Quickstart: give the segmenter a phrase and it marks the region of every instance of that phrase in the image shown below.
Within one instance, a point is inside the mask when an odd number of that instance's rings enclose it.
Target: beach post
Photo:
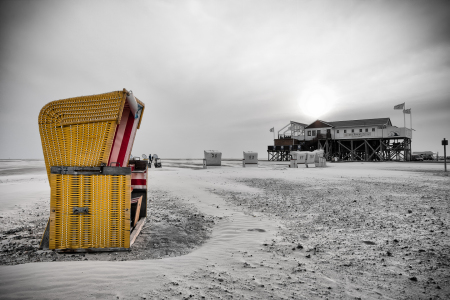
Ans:
[[[447,172],[447,166],[446,151],[446,147],[448,144],[448,140],[446,140],[445,137],[442,141],[442,145],[444,146],[444,164],[445,172]]]

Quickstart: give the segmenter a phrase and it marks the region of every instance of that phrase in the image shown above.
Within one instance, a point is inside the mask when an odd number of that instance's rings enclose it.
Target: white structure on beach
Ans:
[[[206,166],[221,166],[222,153],[218,151],[214,150],[204,150],[204,160],[206,164]]]
[[[258,163],[258,153],[253,151],[244,151],[243,154],[243,166],[245,167],[246,164],[250,164],[257,165]]]
[[[411,159],[411,150],[412,132],[411,128],[393,126],[390,118],[375,118],[373,119],[347,120],[345,121],[329,121],[317,120],[308,125],[292,121],[278,132],[278,138],[274,140],[274,145],[268,145],[268,160],[272,161],[276,160],[281,161],[290,159],[289,151],[312,151],[318,149],[323,149],[325,158],[329,160],[362,161],[375,161],[398,160],[406,161]]]
[[[412,138],[412,132],[410,128],[392,126],[390,118],[379,118],[375,119],[364,119],[360,120],[338,121],[328,122],[320,120],[317,120],[305,128],[305,133],[304,140],[307,141],[311,140],[317,137],[322,138],[330,138],[335,140],[340,139],[356,139],[373,138],[396,137],[403,137]]]

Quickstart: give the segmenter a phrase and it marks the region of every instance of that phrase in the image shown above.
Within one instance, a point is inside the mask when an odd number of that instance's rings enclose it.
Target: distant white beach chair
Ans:
[[[221,166],[222,153],[218,151],[214,150],[204,150],[204,157],[203,164],[203,168],[207,168],[207,166]]]
[[[315,157],[314,162],[316,167],[326,167],[326,160],[324,156],[324,150],[320,149],[312,152],[315,153]]]
[[[247,167],[245,166],[248,165],[258,166],[258,153],[253,151],[244,151],[243,154],[243,167]]]
[[[310,164],[315,164],[316,167],[325,167],[326,165],[326,161],[324,157],[324,151],[322,150],[316,150],[312,152],[306,151],[291,151],[290,154],[291,155],[290,166],[292,168],[298,168],[299,165],[303,164],[308,168],[309,163]]]

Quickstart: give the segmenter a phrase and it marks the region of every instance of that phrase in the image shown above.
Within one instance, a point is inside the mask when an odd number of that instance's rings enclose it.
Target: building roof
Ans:
[[[372,126],[376,126],[387,125],[392,126],[392,124],[390,120],[390,118],[377,118],[373,119],[368,119],[354,120],[340,121],[326,122],[326,123],[331,125],[334,127],[353,127]]]
[[[333,127],[333,125],[328,122],[327,122],[320,120],[316,120],[305,128],[305,129],[316,128]]]
[[[308,125],[303,123],[292,121],[289,122],[292,124],[297,124],[301,126],[305,127]]]

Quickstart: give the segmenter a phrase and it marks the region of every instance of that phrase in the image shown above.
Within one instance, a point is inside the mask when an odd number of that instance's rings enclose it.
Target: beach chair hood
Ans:
[[[107,165],[127,166],[137,129],[139,129],[145,105],[134,96],[132,91],[123,90],[108,93],[57,100],[49,103],[41,109],[38,120],[43,152],[48,176],[52,166],[90,166],[95,167]]]

